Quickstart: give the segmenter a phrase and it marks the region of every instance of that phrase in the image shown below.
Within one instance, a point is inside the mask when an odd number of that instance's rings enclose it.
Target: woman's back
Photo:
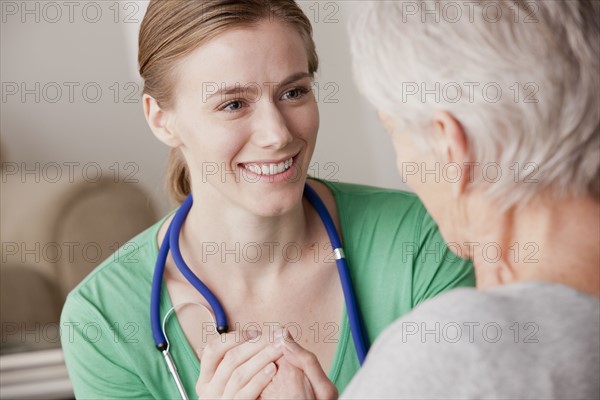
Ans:
[[[362,370],[348,387],[347,398],[508,398],[531,399],[551,398],[594,399],[600,390],[600,299],[560,284],[537,282],[524,282],[495,287],[485,291],[464,288],[454,290],[427,302],[396,322],[385,331],[372,349],[366,364],[376,359],[377,366]],[[421,364],[424,356],[428,361],[426,369],[413,367]],[[449,360],[460,360],[460,364],[449,363]]]

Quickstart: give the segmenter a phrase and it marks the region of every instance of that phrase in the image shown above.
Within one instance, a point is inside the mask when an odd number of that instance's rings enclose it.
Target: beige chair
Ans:
[[[3,354],[24,346],[45,347],[60,343],[36,343],[35,334],[25,334],[13,331],[16,326],[20,330],[45,329],[58,323],[61,308],[67,294],[102,261],[110,256],[120,246],[156,221],[157,217],[149,197],[139,184],[115,183],[109,178],[95,183],[46,182],[23,179],[16,174],[3,178],[0,196],[2,231],[1,293],[0,318],[3,328],[9,329],[11,338],[19,338],[16,342],[3,339],[0,348]]]
[[[67,193],[56,209],[54,216],[52,238],[58,243],[78,243],[78,249],[73,252],[73,261],[63,256],[55,266],[58,282],[63,297],[97,266],[99,262],[109,257],[135,235],[155,222],[156,216],[147,194],[137,185],[113,182],[109,179],[96,183],[82,184]]]

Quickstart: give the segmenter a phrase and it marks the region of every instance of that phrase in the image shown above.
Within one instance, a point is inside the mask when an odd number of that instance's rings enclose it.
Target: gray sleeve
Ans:
[[[436,328],[439,316],[429,310],[421,308],[396,321],[381,335],[370,350],[366,362],[344,391],[341,398],[346,399],[427,399],[461,397],[458,393],[451,389],[456,382],[463,381],[466,377],[458,377],[468,373],[467,368],[458,368],[448,364],[447,360],[456,360],[462,346],[456,343],[451,347],[441,339],[442,325]],[[466,354],[461,354],[463,359]]]

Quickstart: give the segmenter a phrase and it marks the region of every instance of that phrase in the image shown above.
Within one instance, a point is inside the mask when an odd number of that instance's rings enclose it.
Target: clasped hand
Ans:
[[[336,388],[323,370],[316,356],[295,342],[287,330],[278,328],[273,336],[250,331],[243,334],[229,333],[213,337],[200,354],[201,370],[196,389],[199,399],[293,399],[336,399],[338,394]]]

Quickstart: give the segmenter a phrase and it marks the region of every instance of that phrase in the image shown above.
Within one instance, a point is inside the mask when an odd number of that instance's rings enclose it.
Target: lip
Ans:
[[[280,159],[274,160],[276,159],[267,160],[251,161],[238,163],[238,165],[245,166],[245,165],[254,164],[258,165],[267,164],[278,164],[282,162],[284,162],[290,159],[290,158],[294,159],[294,163],[296,161],[296,157],[300,154],[300,151],[299,151],[293,155],[288,156]]]
[[[276,175],[267,175],[257,174],[245,168],[243,163],[238,164],[243,171],[243,176],[248,182],[253,183],[278,184],[284,182],[295,182],[300,171],[297,163],[302,150],[301,150],[292,157],[292,166],[286,170]],[[254,162],[258,165],[261,163],[269,163],[264,161]],[[291,159],[289,158],[284,158],[281,162]]]

